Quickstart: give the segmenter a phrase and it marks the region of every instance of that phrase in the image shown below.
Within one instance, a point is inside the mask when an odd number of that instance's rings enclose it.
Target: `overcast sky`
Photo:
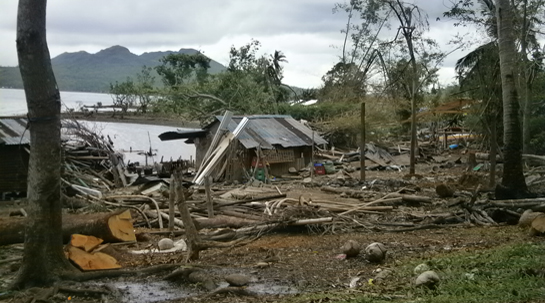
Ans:
[[[301,87],[318,87],[321,83],[321,78],[338,60],[344,36],[340,32],[346,22],[346,15],[331,13],[336,0],[115,0],[49,0],[47,15],[47,37],[52,58],[64,52],[86,51],[94,53],[114,45],[121,45],[138,55],[144,52],[174,50],[182,48],[193,48],[203,51],[206,55],[223,64],[228,64],[228,49],[233,45],[239,47],[249,42],[252,37],[262,43],[262,51],[269,54],[281,49],[289,62],[285,66],[284,83]],[[17,58],[15,45],[17,4],[15,0],[1,0],[0,5],[0,66],[17,66]],[[451,0],[408,0],[421,6],[429,16],[430,28],[429,36],[436,39],[446,51],[454,49],[446,43],[461,29],[453,27],[452,22],[446,20],[436,21],[448,7]],[[440,72],[440,81],[445,84],[454,82],[454,62],[465,53],[461,50],[449,55]]]

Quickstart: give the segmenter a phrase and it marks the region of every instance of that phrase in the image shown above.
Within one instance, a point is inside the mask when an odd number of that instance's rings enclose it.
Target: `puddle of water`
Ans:
[[[255,293],[259,295],[282,294],[296,294],[300,292],[294,287],[289,286],[285,285],[279,285],[272,282],[262,282],[258,283],[252,282],[247,285],[246,289],[251,292]],[[226,282],[219,283],[219,288],[228,287],[230,285]]]
[[[111,281],[110,283],[122,293],[122,303],[151,303],[196,296],[204,294],[209,292],[200,289],[189,284],[178,283],[161,280],[154,277],[149,277],[143,281],[135,281],[125,280]],[[239,269],[228,269],[227,268],[213,270],[208,273],[218,278],[234,272],[243,273],[253,276],[246,289],[249,291],[259,295],[284,294],[295,294],[300,292],[296,287],[287,285],[277,280],[261,279],[257,278],[247,271]],[[223,281],[218,284],[219,288],[229,287],[227,282]]]
[[[129,282],[127,281],[117,281],[110,283],[114,286],[119,289],[123,296],[123,302],[140,303],[151,303],[193,296],[199,294],[194,289],[190,289],[181,285],[165,281]]]
[[[248,290],[258,294],[295,294],[299,292],[295,287],[292,287],[283,285],[261,284],[251,284],[248,286]]]

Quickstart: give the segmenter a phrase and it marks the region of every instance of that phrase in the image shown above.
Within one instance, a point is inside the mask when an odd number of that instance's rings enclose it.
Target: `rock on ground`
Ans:
[[[356,241],[352,240],[348,240],[341,248],[341,252],[346,255],[347,258],[354,257],[355,257],[359,254],[360,250],[361,249],[359,244]]]
[[[387,251],[385,247],[382,243],[374,242],[367,246],[365,250],[367,260],[374,263],[379,263],[385,260],[386,254]]]
[[[232,286],[243,286],[247,285],[250,281],[250,277],[242,274],[231,274],[223,278]]]
[[[158,242],[158,246],[160,250],[165,250],[170,249],[174,247],[174,243],[172,239],[167,238],[163,238]]]
[[[440,279],[438,275],[433,271],[428,270],[422,273],[416,278],[415,282],[416,286],[422,286],[426,287],[431,288],[435,287],[440,281]]]
[[[428,265],[424,263],[418,265],[413,269],[414,274],[418,275],[426,271],[429,271],[430,269]]]

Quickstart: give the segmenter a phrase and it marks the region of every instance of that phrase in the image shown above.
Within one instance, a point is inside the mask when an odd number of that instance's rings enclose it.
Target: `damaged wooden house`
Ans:
[[[173,131],[164,133],[159,136],[161,140],[188,139],[184,142],[195,144],[196,150],[196,162],[201,171],[203,165],[217,137],[223,132],[236,133],[225,149],[224,156],[221,157],[213,171],[207,174],[217,181],[235,181],[244,182],[252,178],[263,181],[267,179],[279,178],[288,174],[290,168],[301,169],[311,162],[313,145],[323,146],[328,142],[308,127],[287,115],[272,115],[232,116],[226,114],[225,116],[215,116],[214,121],[202,129]],[[235,129],[242,124],[239,131]]]
[[[8,194],[24,194],[27,190],[27,171],[29,158],[30,138],[29,130],[26,130],[27,120],[23,118],[0,118],[0,192],[2,200],[6,199]]]

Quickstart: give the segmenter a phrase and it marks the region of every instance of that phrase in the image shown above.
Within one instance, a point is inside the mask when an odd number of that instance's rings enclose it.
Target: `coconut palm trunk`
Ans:
[[[497,198],[513,198],[523,196],[527,194],[527,188],[523,174],[522,159],[522,131],[519,119],[519,103],[516,85],[516,59],[518,56],[515,45],[513,19],[514,13],[509,0],[496,0],[496,13],[498,28],[498,41],[502,87],[503,109],[504,139],[504,163],[503,176],[501,186],[496,188],[496,192]]]

